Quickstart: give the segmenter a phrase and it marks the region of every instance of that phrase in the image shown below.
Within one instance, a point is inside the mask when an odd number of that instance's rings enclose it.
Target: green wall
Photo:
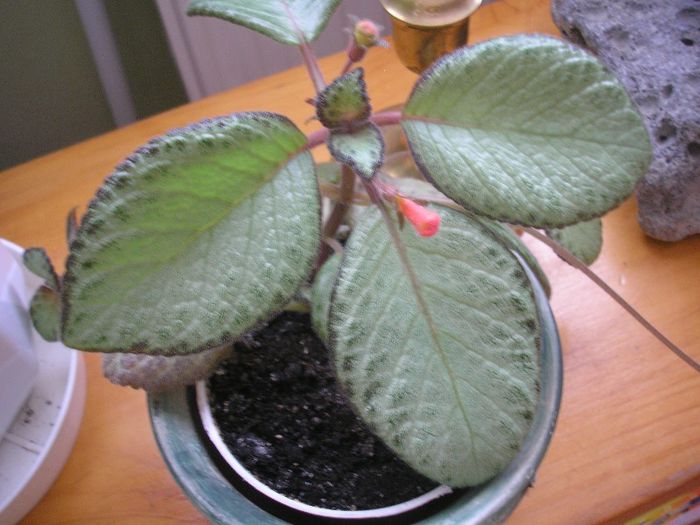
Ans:
[[[120,55],[121,60],[134,103],[138,120],[187,102],[187,97],[176,66],[169,49],[165,32],[154,0],[105,0],[105,6]]]
[[[73,0],[0,0],[0,120],[2,127],[0,138],[0,168],[4,168],[111,129],[114,125]]]
[[[2,125],[0,136],[0,170],[113,129],[114,122],[73,0],[0,0],[0,121]],[[136,110],[137,118],[143,118],[186,102],[186,95],[168,47],[164,31],[154,0],[104,0],[106,9]]]

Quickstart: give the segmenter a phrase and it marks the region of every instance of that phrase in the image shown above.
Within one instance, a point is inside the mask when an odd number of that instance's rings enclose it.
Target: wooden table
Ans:
[[[700,484],[700,376],[658,343],[601,291],[542,247],[534,246],[554,284],[553,306],[564,344],[565,378],[563,401],[558,427],[534,485],[507,523],[531,524],[618,523]],[[206,523],[180,491],[160,457],[152,437],[143,393],[114,386],[101,377],[98,355],[88,355],[88,398],[83,423],[73,452],[56,483],[23,523],[30,524],[139,524]],[[60,267],[65,256],[64,217],[73,205],[82,211],[100,182],[122,158],[151,137],[202,118],[243,110],[269,110],[288,115],[306,132],[317,128],[303,123],[313,112],[303,101],[313,91],[303,69],[297,68],[167,112],[0,173],[0,235],[22,246],[45,246]],[[700,237],[669,245],[646,238],[637,226],[635,202],[629,201],[605,218],[605,248],[593,268],[684,350],[700,360]],[[473,17],[473,40],[523,31],[558,34],[550,19],[547,0],[503,0],[481,10]],[[416,78],[398,64],[391,50],[371,50],[365,65],[369,91],[375,109],[402,102]],[[321,61],[328,79],[339,71],[343,58],[338,55]]]

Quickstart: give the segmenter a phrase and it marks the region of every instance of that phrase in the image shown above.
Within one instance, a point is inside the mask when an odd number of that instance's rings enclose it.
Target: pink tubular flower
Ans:
[[[407,218],[409,222],[413,225],[416,231],[420,236],[427,237],[435,235],[439,229],[441,218],[439,214],[432,210],[418,204],[410,199],[396,195],[396,202],[400,213]]]

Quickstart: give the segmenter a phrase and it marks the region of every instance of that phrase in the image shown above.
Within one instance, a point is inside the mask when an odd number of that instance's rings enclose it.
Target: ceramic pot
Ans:
[[[477,487],[447,495],[450,490],[442,487],[406,504],[373,511],[342,512],[314,509],[296,502],[289,506],[289,499],[260,485],[227,451],[220,450],[224,443],[216,443],[218,432],[207,409],[201,410],[206,403],[204,388],[200,386],[200,399],[198,403],[195,388],[190,387],[149,395],[149,409],[155,436],[162,454],[173,475],[187,496],[211,522],[216,524],[265,525],[288,523],[417,523],[429,525],[497,524],[503,522],[516,506],[532,482],[551,438],[558,414],[562,388],[562,364],[559,337],[546,295],[530,270],[525,268],[534,286],[541,327],[539,396],[533,424],[520,452],[498,476]]]

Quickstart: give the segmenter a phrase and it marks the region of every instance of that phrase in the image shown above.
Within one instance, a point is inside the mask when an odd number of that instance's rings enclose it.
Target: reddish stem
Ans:
[[[569,264],[582,272],[590,279],[601,288],[653,335],[673,352],[681,359],[695,370],[700,372],[700,364],[684,352],[667,338],[647,320],[623,298],[616,292],[602,279],[590,269],[581,261],[557,242],[544,235],[534,228],[526,227],[524,231],[550,247],[556,254]]]
[[[373,123],[379,126],[383,126],[390,125],[399,124],[402,118],[402,115],[400,111],[389,111],[377,113],[371,116],[370,119]]]
[[[329,129],[323,128],[313,132],[307,136],[307,143],[305,149],[309,150],[314,148],[320,145],[325,143],[330,133]]]
[[[304,62],[317,94],[321,92],[325,89],[326,85],[325,81],[319,67],[318,63],[314,54],[307,42],[303,41],[299,46]]]
[[[356,176],[352,169],[347,165],[343,165],[338,199],[335,203],[330,215],[323,229],[323,239],[332,239],[343,220],[352,203],[354,193]],[[328,242],[321,246],[316,265],[319,269],[332,253],[332,247]]]

